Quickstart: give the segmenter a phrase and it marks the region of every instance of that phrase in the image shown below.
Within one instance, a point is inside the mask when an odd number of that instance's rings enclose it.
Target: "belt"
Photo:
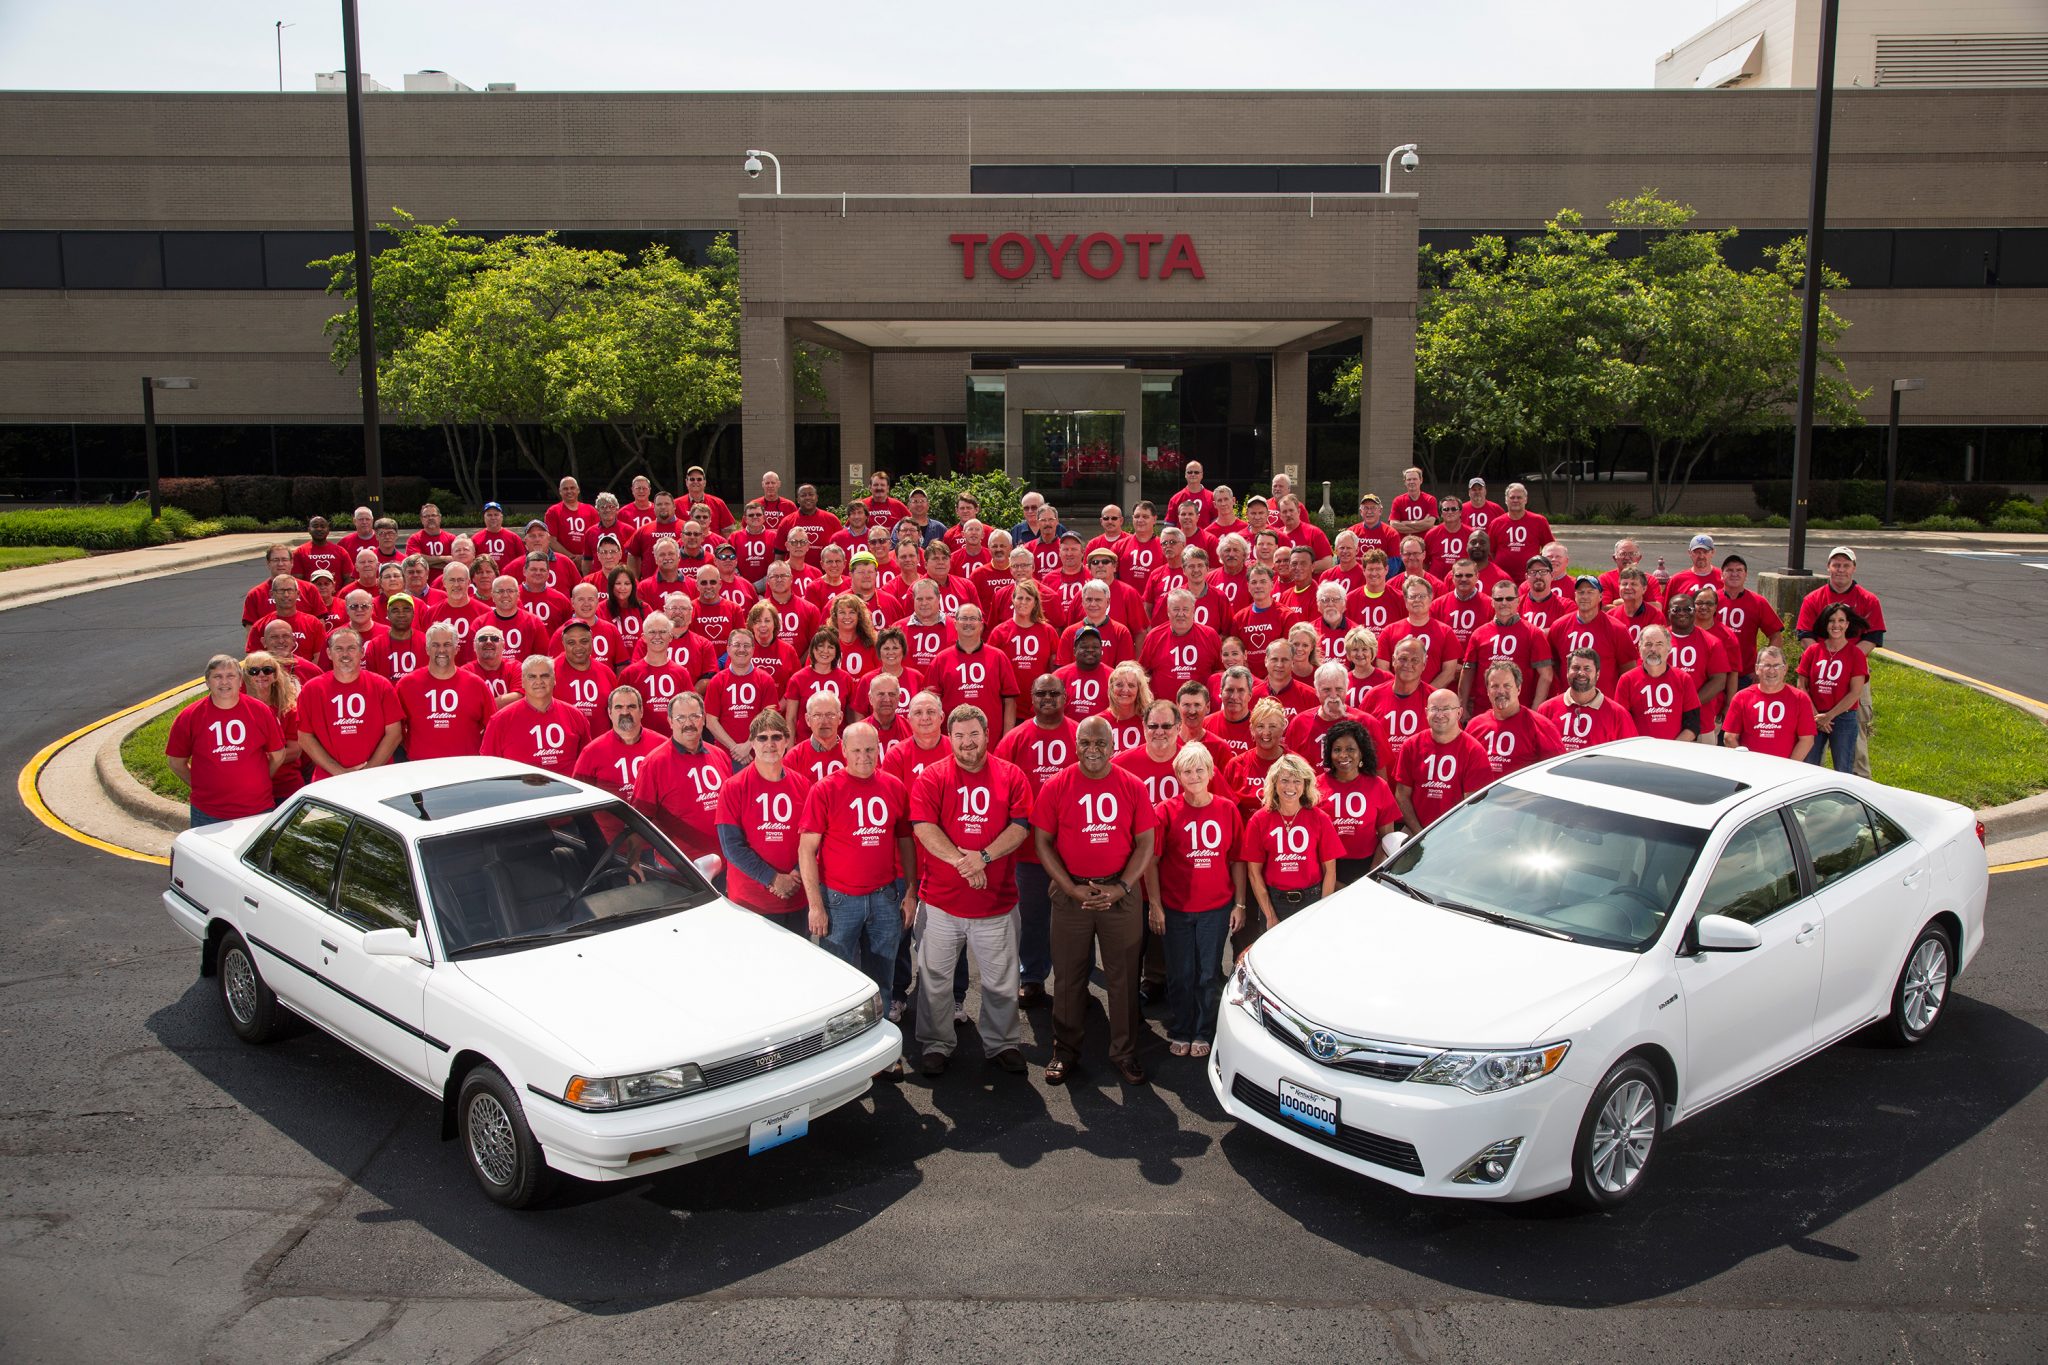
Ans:
[[[1104,877],[1079,877],[1072,879],[1080,883],[1099,885],[1112,885],[1123,886],[1120,878],[1116,876],[1106,876]]]
[[[1289,903],[1299,903],[1303,901],[1319,888],[1304,888],[1297,890],[1279,890],[1273,893]]]

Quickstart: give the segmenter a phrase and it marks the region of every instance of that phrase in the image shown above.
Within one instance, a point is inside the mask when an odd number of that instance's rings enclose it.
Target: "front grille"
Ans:
[[[1241,1073],[1233,1078],[1232,1096],[1267,1119],[1285,1127],[1291,1132],[1360,1160],[1419,1177],[1425,1174],[1416,1149],[1412,1144],[1374,1134],[1340,1122],[1335,1137],[1282,1117],[1277,1093],[1254,1086]]]
[[[703,1066],[704,1090],[749,1079],[813,1057],[825,1050],[827,1045],[825,1032],[821,1029],[804,1036],[723,1061]]]
[[[1426,1058],[1423,1054],[1415,1054],[1413,1060],[1390,1061],[1384,1059],[1385,1053],[1339,1057],[1328,1061],[1315,1057],[1307,1046],[1302,1033],[1288,1020],[1277,1016],[1269,1008],[1261,1008],[1260,1018],[1267,1032],[1297,1053],[1320,1065],[1381,1080],[1396,1082],[1407,1080]],[[1359,1046],[1354,1042],[1345,1040],[1345,1046]]]

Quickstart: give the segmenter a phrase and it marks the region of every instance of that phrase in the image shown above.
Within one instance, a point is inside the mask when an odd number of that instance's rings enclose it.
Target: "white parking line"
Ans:
[[[1958,557],[2017,557],[2019,552],[2009,551],[1953,549],[1927,549],[1925,553]]]
[[[2044,570],[2048,570],[2048,562],[2040,562],[2026,561],[2023,566]]]

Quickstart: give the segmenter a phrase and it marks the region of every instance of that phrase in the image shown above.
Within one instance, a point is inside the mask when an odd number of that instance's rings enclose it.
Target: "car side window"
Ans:
[[[1860,800],[1841,792],[1823,792],[1794,802],[1790,808],[1805,843],[1819,888],[1853,873],[1877,857],[1879,851],[1867,808]]]
[[[1720,914],[1755,925],[1801,897],[1797,861],[1780,813],[1773,811],[1747,822],[1730,840],[1722,852],[1699,903],[1697,915]]]
[[[365,931],[389,928],[415,929],[420,915],[405,847],[397,837],[377,826],[359,819],[343,857],[337,903],[339,916]]]
[[[1866,805],[1875,836],[1877,855],[1881,856],[1908,842],[1910,838],[1903,829],[1880,811]]]
[[[349,825],[349,817],[324,805],[307,802],[280,829],[270,847],[267,871],[274,878],[322,906],[329,904],[342,847]]]

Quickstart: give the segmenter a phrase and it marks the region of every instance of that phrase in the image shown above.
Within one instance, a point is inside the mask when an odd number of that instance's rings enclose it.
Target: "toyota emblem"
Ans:
[[[1337,1041],[1330,1032],[1322,1030],[1316,1030],[1309,1035],[1308,1046],[1311,1053],[1320,1060],[1328,1061],[1336,1055],[1338,1048]]]

